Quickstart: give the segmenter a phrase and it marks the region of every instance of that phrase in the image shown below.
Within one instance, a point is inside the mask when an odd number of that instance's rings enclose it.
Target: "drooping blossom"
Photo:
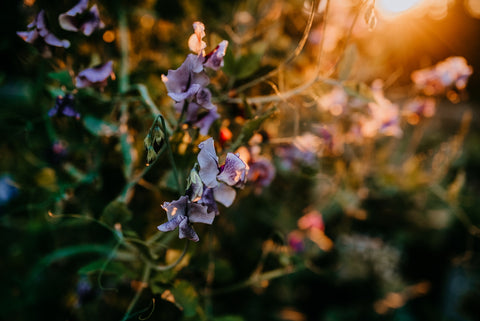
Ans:
[[[205,26],[200,22],[193,23],[194,32],[189,39],[189,47],[196,55],[190,53],[179,68],[175,70],[168,70],[167,75],[162,75],[162,80],[165,84],[169,95],[175,102],[175,109],[180,115],[185,116],[184,121],[193,126],[199,128],[201,135],[207,135],[210,128],[214,121],[220,117],[217,111],[217,107],[211,101],[211,92],[206,87],[210,81],[204,69],[209,68],[217,70],[223,65],[223,60],[228,42],[223,41],[209,54],[205,55],[204,49],[207,45],[202,40],[205,35]]]
[[[104,88],[107,84],[109,76],[110,78],[113,74],[113,62],[111,60],[103,64],[88,68],[82,71],[77,75],[76,80],[76,87],[78,88],[93,87]]]
[[[213,139],[209,138],[199,144],[200,151],[197,157],[197,160],[200,168],[199,175],[201,179],[207,188],[212,188],[214,199],[219,202],[228,207],[232,204],[237,193],[233,187],[242,188],[245,184],[247,177],[248,167],[240,158],[237,154],[227,153],[224,165],[219,166],[219,161],[215,149]]]
[[[49,110],[48,114],[51,118],[52,117],[56,115],[61,115],[65,116],[70,117],[80,118],[80,113],[77,112],[75,108],[74,102],[74,98],[73,94],[67,94],[64,96],[59,96],[57,97],[55,102],[55,106]]]
[[[27,25],[28,31],[20,31],[16,34],[21,37],[25,41],[37,47],[42,53],[46,57],[51,57],[51,52],[47,45],[57,47],[69,48],[70,42],[67,40],[61,40],[48,30],[46,24],[45,12],[42,9],[37,15],[33,22]]]
[[[75,6],[68,11],[59,15],[58,19],[61,27],[66,30],[76,32],[81,31],[84,35],[89,36],[92,34],[95,29],[100,29],[105,27],[104,23],[101,21],[97,5],[93,5],[88,11],[88,0],[80,0]]]
[[[178,200],[170,202],[166,202],[161,206],[167,213],[168,221],[158,226],[158,230],[165,232],[175,230],[178,226],[179,232],[179,238],[181,239],[186,238],[195,242],[199,242],[199,237],[193,228],[191,223],[197,223],[212,224],[215,217],[215,213],[208,213],[206,207],[190,201],[188,196],[181,196]]]
[[[468,79],[473,74],[473,68],[469,66],[465,58],[457,56],[453,57],[450,57],[445,60],[438,63],[435,66],[414,71],[411,75],[412,80],[418,89],[422,91],[427,95],[436,95],[444,93],[446,89],[454,87],[457,89],[461,90],[466,87]]]

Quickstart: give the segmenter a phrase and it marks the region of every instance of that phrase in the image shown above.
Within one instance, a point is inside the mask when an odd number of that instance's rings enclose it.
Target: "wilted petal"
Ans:
[[[113,61],[108,61],[107,63],[90,68],[84,70],[80,72],[76,78],[76,88],[82,88],[90,86],[97,86],[101,87],[105,86],[108,78],[113,72]]]
[[[199,174],[204,184],[208,187],[215,187],[218,183],[216,179],[219,171],[218,168],[218,158],[215,150],[213,138],[209,138],[198,145],[200,151],[197,157],[198,162],[200,166]]]
[[[186,221],[187,219],[187,217],[182,215],[176,215],[170,220],[165,223],[162,224],[157,227],[158,229],[159,230],[163,232],[173,231],[174,230],[179,226],[182,221]]]
[[[189,37],[188,44],[190,50],[198,54],[200,54],[206,46],[206,43],[201,39],[206,36],[205,35],[205,27],[203,23],[198,21],[193,23],[194,33]]]
[[[226,49],[228,45],[228,41],[227,40],[223,40],[210,54],[206,56],[206,60],[204,64],[204,66],[212,69],[217,70],[222,67],[223,67],[224,63],[224,57],[226,53]]]
[[[197,234],[193,228],[189,223],[188,219],[185,219],[180,222],[179,227],[179,238],[182,239],[186,238],[192,241],[197,242],[199,241],[199,238]]]
[[[238,155],[232,153],[228,153],[226,158],[225,163],[221,172],[217,177],[218,180],[222,181],[231,186],[243,186],[246,180],[247,166],[240,158]]]
[[[229,207],[233,202],[236,196],[236,192],[235,189],[225,184],[221,183],[219,183],[217,187],[213,190],[215,200],[223,204],[224,206]]]
[[[189,212],[188,217],[190,222],[195,223],[202,223],[211,225],[212,224],[215,217],[215,212],[210,212],[208,211],[206,206],[199,204],[195,203],[191,203]]]

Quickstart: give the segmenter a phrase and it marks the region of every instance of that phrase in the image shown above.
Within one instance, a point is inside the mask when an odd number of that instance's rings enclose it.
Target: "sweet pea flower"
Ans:
[[[74,96],[71,94],[67,94],[63,97],[59,95],[56,99],[55,106],[49,110],[48,114],[51,118],[52,117],[56,115],[63,115],[69,117],[81,118],[80,117],[80,113],[79,113],[75,110],[74,103]]]
[[[200,151],[197,157],[198,163],[200,167],[199,176],[208,189],[212,187],[215,200],[228,207],[232,204],[236,194],[234,187],[243,187],[247,179],[248,166],[240,159],[238,155],[231,153],[227,154],[224,165],[219,166],[218,159],[215,150],[213,139],[209,138],[199,144]]]
[[[227,40],[223,40],[212,52],[208,54],[205,58],[204,66],[214,70],[219,70],[224,64],[224,57],[226,53],[226,49],[228,45],[228,41]]]
[[[20,31],[16,34],[21,37],[26,42],[34,45],[39,48],[39,49],[45,57],[51,56],[51,52],[47,45],[58,47],[68,48],[70,46],[70,42],[67,40],[61,40],[59,39],[47,29],[46,24],[45,12],[42,9],[37,15],[33,22],[27,25],[28,31]]]
[[[76,88],[94,87],[104,88],[107,84],[107,80],[113,73],[113,62],[111,60],[103,64],[88,68],[80,72],[76,78]]]
[[[181,239],[186,238],[195,242],[199,242],[199,237],[193,228],[191,223],[197,223],[212,224],[215,217],[215,213],[207,212],[207,208],[204,206],[190,201],[188,196],[181,196],[178,200],[170,202],[164,202],[162,207],[167,213],[168,221],[158,226],[158,230],[165,232],[175,230],[178,226],[179,230],[179,238]]]
[[[68,11],[59,15],[58,19],[61,27],[66,30],[75,32],[79,31],[83,32],[84,35],[89,36],[92,34],[95,29],[100,29],[105,27],[104,23],[100,19],[98,8],[95,4],[87,12],[88,6],[88,0],[80,0],[75,6]]]

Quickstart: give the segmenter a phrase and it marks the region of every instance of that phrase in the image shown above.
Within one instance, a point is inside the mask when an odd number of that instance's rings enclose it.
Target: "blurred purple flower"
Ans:
[[[113,61],[109,60],[111,61],[106,62],[106,63],[89,68],[84,70],[80,72],[76,78],[76,88],[94,87],[104,88],[107,84],[107,80],[113,73]]]
[[[42,9],[37,15],[33,22],[27,25],[28,31],[20,31],[16,34],[21,37],[25,41],[37,47],[42,53],[46,57],[51,57],[51,52],[47,45],[58,47],[62,47],[67,48],[70,46],[70,42],[67,40],[61,40],[59,39],[47,29],[46,24],[45,12]]]
[[[255,192],[260,193],[263,188],[269,186],[273,180],[275,176],[275,168],[270,160],[264,157],[258,156],[248,162],[249,167],[248,174],[248,179],[249,183],[252,183],[255,187]]]
[[[3,174],[0,178],[0,207],[1,207],[5,205],[13,198],[18,195],[18,189],[15,183],[9,174]]]
[[[105,27],[104,23],[100,19],[98,8],[95,4],[87,12],[88,4],[88,0],[80,0],[73,8],[68,11],[64,13],[60,14],[58,19],[61,27],[66,30],[75,32],[80,31],[84,33],[84,35],[89,36],[92,34],[95,29],[100,29]]]
[[[59,95],[56,99],[55,106],[49,110],[48,114],[51,118],[52,117],[56,115],[63,115],[69,117],[74,117],[78,119],[80,118],[80,113],[79,113],[75,110],[74,103],[74,96],[71,94],[67,94],[63,97]]]
[[[175,230],[178,226],[179,230],[179,238],[181,239],[186,238],[195,242],[199,241],[199,237],[193,228],[191,223],[197,223],[212,224],[215,217],[215,213],[207,211],[207,207],[190,201],[188,196],[181,196],[178,200],[170,202],[166,202],[161,206],[167,213],[168,221],[158,227],[159,230],[165,232]]]
[[[226,49],[228,45],[228,41],[227,40],[223,40],[212,52],[205,56],[205,59],[204,66],[210,68],[214,70],[218,70],[219,68],[223,67],[224,63],[223,59],[226,53]]]

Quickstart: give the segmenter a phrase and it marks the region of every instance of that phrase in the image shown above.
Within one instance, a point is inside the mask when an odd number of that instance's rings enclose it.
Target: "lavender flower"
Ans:
[[[240,159],[238,155],[229,152],[226,157],[225,164],[219,167],[218,158],[215,151],[213,139],[209,138],[199,144],[200,151],[197,157],[198,163],[200,167],[199,175],[204,184],[209,188],[213,188],[213,193],[215,200],[228,207],[232,204],[237,192],[231,187],[243,187],[246,181],[248,169],[247,165]]]
[[[204,66],[210,68],[214,70],[218,70],[219,68],[223,67],[224,63],[223,59],[226,53],[226,49],[228,45],[228,41],[224,40],[211,52],[205,58]]]
[[[42,53],[46,57],[51,57],[51,52],[47,45],[58,47],[62,47],[67,48],[70,46],[70,42],[67,40],[61,40],[59,39],[47,29],[46,24],[45,12],[42,9],[37,15],[33,22],[27,25],[28,31],[20,31],[16,34],[21,37],[25,41],[37,47]]]
[[[79,113],[75,110],[74,103],[74,96],[71,94],[67,94],[63,97],[59,95],[56,99],[55,106],[49,110],[48,114],[51,118],[52,117],[56,115],[63,115],[69,117],[81,118],[80,117],[80,113]]]
[[[87,12],[88,4],[88,0],[80,0],[73,8],[66,12],[62,14],[60,14],[58,19],[61,27],[66,30],[75,32],[80,31],[84,33],[84,35],[88,36],[92,34],[95,29],[100,29],[105,27],[104,23],[100,19],[98,8],[95,4]]]
[[[107,80],[113,73],[113,61],[108,61],[107,63],[95,66],[84,70],[80,72],[76,78],[76,88],[93,87],[97,87],[102,88],[107,85]]]
[[[179,238],[181,239],[186,238],[195,242],[199,241],[199,237],[193,228],[191,223],[197,223],[212,224],[212,223],[216,214],[207,212],[207,208],[199,204],[190,201],[188,196],[181,196],[178,200],[170,202],[166,202],[161,206],[167,213],[168,221],[158,227],[159,230],[164,232],[173,230],[179,227]]]

